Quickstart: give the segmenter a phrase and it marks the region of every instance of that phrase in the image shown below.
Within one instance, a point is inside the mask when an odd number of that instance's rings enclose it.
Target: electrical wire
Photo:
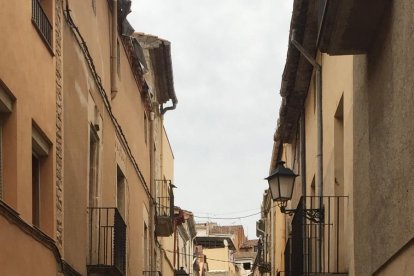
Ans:
[[[134,168],[137,173],[141,183],[148,197],[155,203],[155,201],[151,194],[149,190],[142,172],[141,171],[129,145],[126,137],[117,119],[113,113],[110,101],[104,88],[102,84],[101,78],[98,74],[92,57],[90,53],[86,43],[78,28],[74,22],[71,16],[68,2],[66,2],[65,18],[70,27],[81,50],[83,54],[94,80],[100,94],[104,103],[104,105],[115,127],[116,133],[120,140],[122,145],[126,150],[128,156],[131,161]]]
[[[245,216],[235,217],[219,217],[203,216],[198,216],[194,215],[195,218],[213,219],[232,220],[235,220],[242,219],[254,216],[262,213],[260,212],[256,212],[258,213],[250,214]]]
[[[201,214],[206,215],[213,214],[215,216],[221,216],[226,215],[237,214],[253,211],[257,211],[261,209],[259,208],[255,208],[253,209],[244,210],[240,211],[237,211],[222,213],[203,212],[193,211],[193,213]]]
[[[221,262],[226,263],[239,264],[239,263],[234,261],[232,262],[233,261],[228,261],[224,260],[216,259],[206,257],[206,260]],[[195,257],[194,255],[190,254],[175,252],[171,250],[165,249],[161,249],[166,252],[173,253],[181,255]]]

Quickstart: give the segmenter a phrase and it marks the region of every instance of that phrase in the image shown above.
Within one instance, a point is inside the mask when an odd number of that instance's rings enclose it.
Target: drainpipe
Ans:
[[[306,196],[306,188],[307,190],[306,183],[306,146],[305,125],[305,113],[303,109],[302,114],[302,115],[300,119],[300,169],[302,188],[302,196]]]
[[[160,110],[161,111],[161,115],[164,115],[167,111],[176,109],[176,108],[178,101],[176,99],[172,99],[172,106],[171,106],[164,108],[162,104]]]
[[[112,37],[111,45],[112,43],[111,62],[111,97],[113,100],[116,96],[118,92],[117,85],[117,58],[118,60],[117,53],[117,47],[118,29],[117,25],[118,17],[118,0],[112,0],[113,5],[112,6]]]
[[[322,78],[321,71],[322,67],[317,63],[315,59],[310,56],[307,52],[295,39],[295,30],[292,31],[291,42],[297,49],[313,66],[316,71],[316,98],[317,104],[316,108],[317,118],[317,162],[316,187],[318,196],[323,196],[323,155],[322,151],[323,147],[322,124]]]
[[[156,191],[155,190],[155,163],[154,140],[154,133],[155,113],[151,111],[149,115],[150,125],[150,136],[149,140],[150,146],[149,145],[150,151],[150,188],[149,211],[150,215],[149,218],[149,222],[150,244],[150,270],[155,272],[155,263],[154,256],[155,230],[155,215],[156,217],[155,211],[156,205],[155,207],[156,202],[155,195]]]
[[[316,154],[317,161],[316,184],[316,188],[319,199],[319,210],[323,208],[322,200],[323,192],[323,132],[322,109],[322,75],[321,71],[322,67],[316,61],[300,44],[296,39],[295,34],[295,29],[292,30],[291,41],[292,43],[297,49],[313,66],[316,72],[316,95],[317,131],[317,156]],[[322,253],[322,227],[318,227],[320,228],[319,235],[319,241],[317,257],[318,257],[318,271],[322,271],[322,265],[321,261]]]

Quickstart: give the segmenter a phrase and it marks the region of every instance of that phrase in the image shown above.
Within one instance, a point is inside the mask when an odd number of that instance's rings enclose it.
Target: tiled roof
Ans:
[[[256,252],[238,252],[234,253],[234,258],[236,261],[240,259],[255,259],[257,254]]]
[[[253,239],[255,240],[248,240],[243,243],[240,248],[251,248],[258,245],[258,241],[260,240],[256,239]]]
[[[232,226],[215,226],[211,228],[210,233],[211,234],[232,234],[239,231],[243,231],[243,226],[241,225],[236,225]]]

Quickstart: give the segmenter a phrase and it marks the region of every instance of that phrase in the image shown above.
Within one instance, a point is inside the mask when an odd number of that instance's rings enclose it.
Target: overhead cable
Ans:
[[[235,220],[242,219],[254,216],[262,213],[260,212],[256,212],[258,213],[250,214],[245,216],[233,217],[220,217],[204,216],[198,216],[194,215],[195,218],[213,219],[230,220]]]

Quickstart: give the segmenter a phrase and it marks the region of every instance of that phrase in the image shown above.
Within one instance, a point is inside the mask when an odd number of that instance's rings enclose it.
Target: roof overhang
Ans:
[[[319,7],[319,17],[322,16],[323,20],[320,20],[319,39],[319,45],[321,52],[327,53],[331,55],[336,55],[359,54],[366,53],[372,42],[386,5],[390,1],[382,0],[337,0],[333,1],[323,0],[318,0],[322,3]]]
[[[171,46],[169,41],[159,38],[155,36],[141,33],[134,33],[134,37],[136,38],[140,45],[143,49],[149,51],[149,61],[153,70],[154,82],[156,93],[157,102],[160,104],[164,104],[170,100],[174,103],[177,103],[177,99],[174,88],[173,75],[172,61],[171,56]]]
[[[291,34],[295,30],[295,38],[311,56],[316,56],[317,44],[317,11],[313,1],[294,0],[292,16],[290,27],[289,44],[284,72],[283,72],[280,92],[282,99],[276,131],[274,135],[274,144],[269,173],[276,167],[278,158],[280,154],[281,144],[291,142],[295,135],[298,120],[303,110],[303,106],[308,92],[313,71],[313,67],[290,41]]]
[[[236,249],[232,240],[230,237],[226,237],[206,236],[197,236],[196,238],[195,236],[195,241],[196,245],[200,245],[204,247],[202,248],[208,249],[219,248],[223,248],[225,247],[224,242],[224,240],[226,240],[228,244],[228,248],[231,250],[236,250]]]

